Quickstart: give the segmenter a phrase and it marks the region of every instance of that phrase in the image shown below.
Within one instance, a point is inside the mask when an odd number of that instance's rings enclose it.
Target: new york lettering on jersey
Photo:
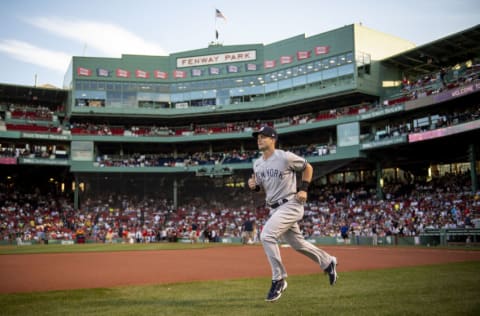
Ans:
[[[283,179],[283,175],[282,171],[277,169],[268,168],[266,169],[261,171],[257,171],[256,173],[256,177],[260,179],[264,180],[267,178],[276,178]]]

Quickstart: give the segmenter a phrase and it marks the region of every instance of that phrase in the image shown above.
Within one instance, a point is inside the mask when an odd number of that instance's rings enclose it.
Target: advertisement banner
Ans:
[[[476,91],[480,90],[480,83],[477,83],[468,85],[453,89],[434,95],[434,101],[436,102],[440,102],[459,97],[469,94],[470,94]]]
[[[3,165],[16,165],[17,163],[17,158],[13,157],[0,157],[0,164]]]
[[[427,140],[443,137],[460,133],[473,130],[480,128],[480,120],[470,122],[461,124],[429,131],[417,133],[412,133],[408,135],[408,139],[410,143]]]

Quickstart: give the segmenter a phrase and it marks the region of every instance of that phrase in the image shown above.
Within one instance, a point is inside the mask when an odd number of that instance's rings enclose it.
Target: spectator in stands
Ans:
[[[113,241],[113,231],[110,227],[110,229],[108,229],[105,240],[106,243],[112,243]]]
[[[373,246],[377,246],[378,244],[378,239],[377,224],[374,222],[371,229],[372,237],[372,244]]]
[[[385,183],[385,200],[376,200],[375,189],[362,187],[363,183],[344,185],[326,185],[312,188],[312,201],[305,205],[305,216],[299,226],[306,237],[329,236],[334,237],[338,235],[343,224],[355,222],[360,225],[360,236],[370,236],[374,224],[379,237],[392,236],[393,222],[398,222],[398,227],[403,227],[404,236],[417,236],[427,228],[457,227],[462,228],[473,227],[474,219],[480,218],[480,193],[469,193],[470,174],[467,170],[463,175],[447,175],[436,177],[430,182],[415,182],[411,176],[403,183]],[[73,210],[72,202],[64,197],[28,193],[24,194],[12,189],[7,190],[0,182],[0,238],[13,243],[18,237],[27,242],[37,236],[37,226],[42,225],[47,228],[46,234],[49,239],[75,239],[75,231],[83,228],[86,239],[104,243],[109,228],[114,228],[114,232],[119,231],[118,227],[123,226],[128,235],[124,235],[124,241],[128,243],[131,231],[134,240],[136,227],[140,222],[141,215],[138,211],[145,206],[143,199],[114,194],[98,196],[94,199],[83,198],[80,210]],[[161,198],[150,204],[159,206],[145,208],[144,219],[149,238],[159,230],[164,234],[164,239],[173,241],[180,236],[188,239],[189,226],[192,220],[216,233],[217,239],[227,237],[241,237],[241,226],[247,219],[251,219],[255,225],[262,226],[269,212],[263,207],[252,209],[241,209],[240,205],[247,205],[250,196],[243,196],[240,190],[226,189],[220,193],[225,197],[222,203],[213,196],[203,199],[198,198],[198,191],[184,197],[199,202],[195,203],[187,202],[176,211],[171,213],[171,201]],[[105,207],[106,204],[112,205],[118,200],[118,207]]]
[[[249,218],[245,220],[242,226],[242,242],[244,245],[247,244],[252,244],[254,239],[254,222]]]
[[[345,245],[346,244],[349,243],[349,232],[350,228],[346,221],[344,222],[342,226],[340,228],[340,233]]]
[[[445,67],[442,67],[441,71],[440,69],[440,79],[444,88],[445,87],[447,86],[446,79],[447,69]]]
[[[199,234],[198,230],[198,226],[197,223],[194,222],[191,224],[189,236],[190,241],[192,244],[197,242]]]
[[[203,231],[202,236],[203,237],[202,240],[203,243],[209,243],[211,239],[211,232],[209,228],[207,227],[205,227]]]
[[[210,242],[218,242],[220,241],[219,238],[218,234],[216,230],[217,229],[212,228],[210,232]]]

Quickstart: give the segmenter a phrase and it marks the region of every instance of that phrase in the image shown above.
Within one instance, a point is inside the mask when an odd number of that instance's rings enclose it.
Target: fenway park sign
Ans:
[[[187,67],[200,66],[225,63],[240,62],[248,61],[252,60],[256,60],[256,50],[250,50],[248,51],[232,52],[228,53],[208,55],[182,58],[177,58],[177,68]]]

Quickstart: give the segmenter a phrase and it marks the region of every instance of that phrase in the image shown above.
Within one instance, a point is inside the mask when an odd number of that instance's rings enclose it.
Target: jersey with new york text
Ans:
[[[266,204],[272,204],[284,198],[287,198],[296,193],[297,189],[296,184],[296,172],[302,171],[306,168],[307,162],[305,159],[293,153],[277,149],[266,161],[262,156],[255,161],[253,167],[257,185],[262,187],[266,194]]]

